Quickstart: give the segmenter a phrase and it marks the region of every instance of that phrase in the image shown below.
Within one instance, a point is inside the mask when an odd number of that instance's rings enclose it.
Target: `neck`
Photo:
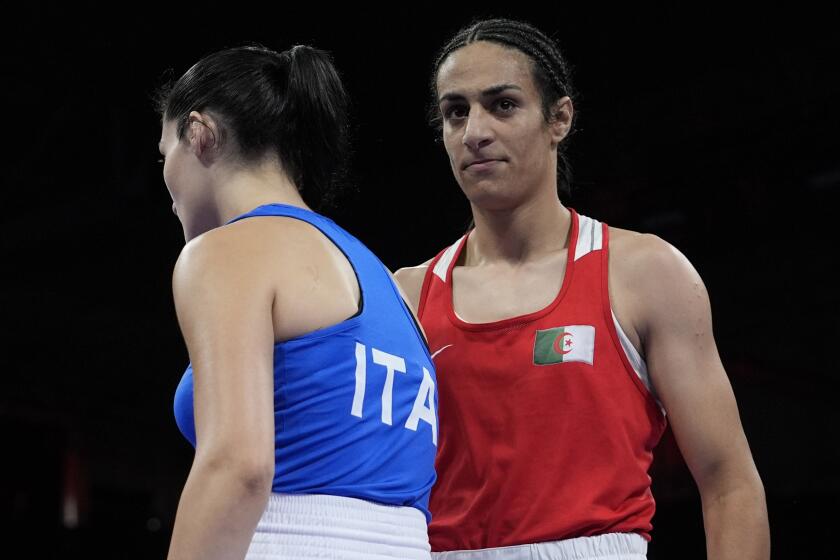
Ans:
[[[543,199],[536,197],[528,202],[513,209],[497,210],[485,210],[472,205],[475,229],[470,236],[466,252],[465,263],[469,266],[502,261],[513,264],[517,264],[540,258],[549,253],[561,250],[567,245],[571,218],[571,214],[552,191],[550,198]]]
[[[246,168],[234,168],[220,176],[214,197],[220,225],[259,206],[272,203],[278,203],[310,209],[303,200],[296,186],[281,168],[274,163],[267,163]]]

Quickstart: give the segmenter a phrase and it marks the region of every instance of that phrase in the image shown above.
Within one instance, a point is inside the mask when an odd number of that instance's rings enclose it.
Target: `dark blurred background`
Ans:
[[[569,205],[615,226],[655,233],[682,249],[701,273],[711,294],[717,341],[739,402],[743,423],[767,491],[775,558],[823,557],[833,532],[832,512],[840,497],[836,350],[840,302],[832,269],[837,258],[835,214],[840,198],[840,56],[837,10],[813,11],[803,5],[740,12],[703,5],[695,8],[553,5],[541,9],[433,4],[426,6],[232,6],[178,11],[171,6],[123,5],[109,10],[42,6],[14,14],[4,9],[2,63],[3,141],[0,304],[4,327],[0,358],[0,558],[164,558],[178,500],[193,453],[174,425],[171,398],[187,360],[173,311],[169,275],[184,241],[157,163],[158,120],[149,97],[169,68],[178,76],[205,53],[253,40],[279,50],[301,42],[331,50],[355,104],[356,135],[353,177],[359,191],[327,213],[369,245],[391,269],[423,262],[460,235],[469,221],[468,207],[450,173],[444,150],[424,120],[432,56],[450,34],[477,15],[502,15],[527,19],[557,37],[575,70],[581,129],[569,145],[577,184]],[[652,476],[658,507],[649,558],[704,558],[702,515],[695,487],[669,434],[662,442]]]

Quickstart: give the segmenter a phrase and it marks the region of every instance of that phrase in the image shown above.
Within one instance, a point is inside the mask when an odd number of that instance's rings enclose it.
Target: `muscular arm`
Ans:
[[[702,280],[685,257],[668,244],[653,236],[637,236],[631,244],[632,265],[626,266],[624,278],[633,293],[638,294],[635,326],[644,351],[654,387],[667,412],[676,440],[699,489],[702,502],[708,558],[716,560],[769,559],[769,531],[764,491],[741,424],[734,394],[718,354],[713,334],[709,298]]]
[[[266,505],[274,472],[273,359],[274,332],[271,313],[273,297],[262,272],[254,269],[256,259],[242,258],[247,254],[217,232],[211,232],[186,246],[175,268],[173,287],[177,313],[194,370],[194,402],[197,443],[196,455],[180,500],[168,558],[172,560],[201,559],[243,559],[257,523]]]

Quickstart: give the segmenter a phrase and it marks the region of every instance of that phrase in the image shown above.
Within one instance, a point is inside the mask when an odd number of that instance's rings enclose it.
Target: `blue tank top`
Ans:
[[[325,494],[358,498],[385,504],[417,507],[431,520],[428,508],[430,491],[435,479],[434,463],[437,441],[437,397],[434,367],[426,345],[411,314],[385,267],[363,244],[326,217],[300,208],[277,204],[264,205],[230,221],[267,216],[295,218],[315,226],[343,252],[354,269],[361,290],[361,312],[343,322],[274,345],[275,473],[272,492],[296,494]],[[174,404],[177,426],[194,447],[196,442],[193,408],[193,370],[189,365],[176,391]]]

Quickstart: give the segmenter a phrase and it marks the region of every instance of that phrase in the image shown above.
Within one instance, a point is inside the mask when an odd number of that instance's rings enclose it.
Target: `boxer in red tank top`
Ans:
[[[558,198],[558,169],[561,187],[569,187],[564,141],[574,127],[573,95],[566,64],[553,42],[533,26],[509,20],[484,20],[458,32],[442,50],[435,67],[433,92],[441,134],[455,177],[471,204],[475,228],[425,264],[397,271],[397,279],[418,312],[436,362],[439,397],[438,481],[432,492],[430,540],[439,557],[459,560],[541,558],[644,559],[654,508],[647,471],[667,417],[702,496],[709,558],[723,559],[769,558],[769,534],[763,488],[741,426],[736,402],[715,346],[707,293],[697,272],[677,250],[657,237],[609,227],[566,208]]]

